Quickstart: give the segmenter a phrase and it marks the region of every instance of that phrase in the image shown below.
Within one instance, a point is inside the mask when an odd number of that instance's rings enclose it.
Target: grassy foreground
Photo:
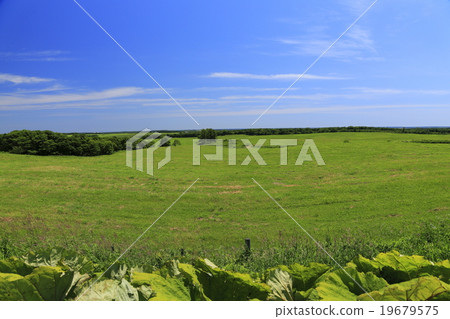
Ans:
[[[280,263],[331,262],[328,258],[282,210],[253,182],[252,177],[265,188],[303,227],[341,262],[346,262],[360,253],[368,257],[395,248],[406,254],[421,254],[433,260],[448,259],[449,243],[448,219],[450,210],[449,185],[450,145],[443,143],[410,143],[421,140],[445,140],[448,136],[381,133],[323,133],[298,135],[264,136],[260,138],[298,138],[300,147],[289,147],[289,166],[279,166],[279,148],[261,148],[260,153],[267,162],[267,166],[257,166],[254,160],[247,166],[239,165],[249,153],[245,148],[237,148],[237,166],[228,166],[226,150],[223,162],[202,161],[200,166],[192,166],[192,138],[179,138],[181,145],[172,148],[172,161],[156,172],[154,177],[125,166],[125,152],[96,157],[51,156],[45,157],[0,153],[0,250],[4,257],[21,254],[28,250],[56,246],[77,250],[100,262],[108,263],[122,252],[177,199],[180,194],[199,177],[198,181],[151,229],[123,258],[136,263],[157,262],[180,254],[182,248],[188,257],[202,256],[216,261],[218,265],[240,264],[251,269],[264,269]],[[320,167],[313,161],[300,166],[293,165],[306,138],[314,140],[326,164]],[[252,256],[243,255],[243,238],[251,238]],[[259,137],[232,136],[231,138],[249,138],[254,144]],[[208,146],[202,148],[207,153],[214,153],[214,147]]]

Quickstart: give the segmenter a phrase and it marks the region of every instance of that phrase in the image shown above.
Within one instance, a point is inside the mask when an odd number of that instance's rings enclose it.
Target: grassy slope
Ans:
[[[289,245],[297,238],[306,238],[298,226],[273,203],[251,179],[255,178],[290,214],[318,240],[348,235],[374,242],[389,241],[417,232],[424,221],[437,223],[448,219],[450,209],[449,188],[449,145],[409,143],[403,142],[408,140],[443,139],[443,136],[382,133],[332,133],[277,137],[282,138],[298,138],[301,144],[305,138],[313,138],[327,165],[319,166],[310,162],[298,167],[293,165],[301,147],[289,147],[289,166],[279,166],[279,148],[265,148],[260,151],[268,165],[259,167],[253,161],[247,166],[228,166],[226,162],[203,162],[201,166],[192,166],[192,142],[189,138],[179,139],[183,145],[172,148],[172,162],[160,170],[153,177],[125,166],[125,153],[90,158],[70,157],[38,157],[0,153],[0,181],[1,203],[0,208],[1,238],[10,238],[15,244],[27,247],[54,244],[76,247],[92,246],[125,248],[165,210],[197,177],[201,180],[147,233],[137,245],[143,251],[172,248],[201,249],[221,251],[231,251],[241,246],[244,238],[250,237],[254,248],[263,247],[270,241],[287,241]],[[238,148],[238,164],[247,156],[248,150]],[[209,145],[203,149],[214,151]],[[250,137],[253,142],[259,137]]]

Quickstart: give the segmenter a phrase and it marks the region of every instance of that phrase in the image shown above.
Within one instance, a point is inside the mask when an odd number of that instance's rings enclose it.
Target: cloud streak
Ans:
[[[86,108],[93,109],[111,109],[154,108],[157,113],[166,108],[174,105],[173,101],[168,98],[161,96],[162,92],[157,88],[127,87],[119,87],[96,91],[81,91],[68,88],[56,84],[47,88],[35,89],[19,89],[13,92],[0,93],[0,111],[46,110],[51,109],[67,109]],[[422,96],[426,97],[450,95],[450,90],[421,90],[386,88],[354,87],[348,87],[334,93],[327,93],[295,94],[285,95],[283,99],[283,107],[299,107],[303,105],[308,106],[333,104],[339,101],[352,104],[356,101],[372,101],[384,97],[405,95],[417,97]],[[188,95],[179,98],[179,102],[189,106],[192,112],[206,112],[227,111],[231,109],[241,110],[245,108],[249,110],[255,115],[254,110],[258,108],[277,97],[274,93],[266,94],[232,94],[218,95],[207,97],[195,96],[198,91],[205,88],[193,88],[189,90],[181,89]],[[227,88],[219,87],[218,92]],[[268,88],[269,92],[277,88]],[[247,92],[253,91],[246,87]],[[256,92],[261,88],[255,88]]]
[[[215,72],[206,76],[212,78],[235,79],[262,80],[295,80],[302,74],[258,74],[244,73],[222,72]],[[305,74],[302,78],[312,80],[342,80],[347,78],[329,76],[325,76]]]
[[[0,83],[5,83],[22,84],[32,84],[46,82],[54,81],[53,79],[47,78],[34,77],[17,75],[2,73],[0,73]]]
[[[358,91],[364,94],[388,95],[410,94],[433,95],[448,95],[450,94],[450,90],[413,90],[399,89],[379,88],[357,87],[348,88],[348,89]]]
[[[352,106],[340,105],[316,107],[295,107],[271,110],[267,114],[278,115],[312,114],[330,114],[354,112],[387,109],[402,109],[406,110],[421,109],[441,109],[450,107],[449,104],[381,104],[377,105],[358,105]],[[226,117],[249,116],[260,115],[262,108],[256,109],[234,110],[208,110],[210,109],[192,111],[196,117]],[[157,118],[166,118],[181,117],[184,115],[180,112],[172,112],[170,113],[146,114],[133,114],[121,115],[121,118],[134,119]]]
[[[355,25],[337,44],[329,51],[323,57],[334,58],[342,60],[355,58],[360,60],[369,59],[381,59],[378,55],[376,50],[374,41],[368,29]],[[277,42],[285,45],[289,47],[283,54],[292,55],[319,56],[333,41],[333,37],[321,30],[319,32],[315,32],[300,38],[282,37],[274,40]]]
[[[97,102],[97,106],[109,105],[115,101],[115,99],[145,94],[160,93],[160,89],[149,89],[137,87],[120,87],[99,91],[94,91],[83,93],[70,93],[48,94],[22,94],[18,93],[10,94],[5,93],[0,95],[0,110],[5,111],[35,109],[44,109],[55,108],[57,103],[58,108],[76,108],[78,103],[83,106],[85,102]]]
[[[41,51],[17,52],[0,52],[0,60],[19,61],[36,61],[47,62],[62,61],[66,61],[73,60],[73,58],[67,57],[67,51],[57,50],[45,50]]]
[[[418,104],[414,105],[406,104],[382,104],[378,105],[365,105],[349,106],[341,105],[321,107],[300,107],[277,109],[268,111],[268,114],[279,115],[309,114],[329,113],[330,114],[342,112],[353,112],[369,110],[386,109],[413,109],[422,108],[426,109],[433,108],[449,108],[450,104]],[[257,110],[224,111],[220,112],[208,111],[195,113],[195,116],[200,117],[212,117],[235,116],[256,115],[261,113],[261,109]]]

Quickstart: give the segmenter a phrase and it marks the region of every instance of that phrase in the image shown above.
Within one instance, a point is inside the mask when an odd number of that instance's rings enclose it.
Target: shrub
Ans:
[[[173,145],[174,146],[181,145],[181,142],[177,139],[173,140],[172,146]]]

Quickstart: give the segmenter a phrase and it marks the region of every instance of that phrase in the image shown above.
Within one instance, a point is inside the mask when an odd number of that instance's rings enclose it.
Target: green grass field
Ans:
[[[289,148],[289,166],[279,166],[279,148],[262,148],[260,153],[267,162],[267,166],[257,166],[254,160],[247,166],[239,165],[249,153],[245,148],[237,148],[238,166],[228,166],[226,150],[223,162],[202,161],[200,166],[192,166],[192,138],[179,138],[181,145],[172,148],[172,161],[152,176],[125,166],[125,152],[100,157],[34,156],[0,153],[0,233],[4,255],[11,253],[56,245],[87,252],[104,259],[115,257],[137,238],[191,184],[198,178],[198,182],[153,226],[128,254],[128,258],[150,258],[167,254],[175,256],[182,247],[190,255],[200,254],[219,263],[225,263],[240,256],[245,238],[251,238],[253,250],[266,258],[263,266],[296,259],[312,261],[316,257],[326,259],[315,247],[302,230],[252,181],[254,177],[310,234],[336,254],[350,244],[353,254],[363,251],[374,252],[405,238],[413,238],[423,230],[424,225],[438,228],[448,223],[450,208],[449,188],[450,144],[408,143],[415,140],[444,140],[447,136],[382,133],[325,133],[320,134],[281,136],[265,136],[260,138],[298,138],[300,146]],[[306,138],[313,138],[327,165],[319,166],[313,161],[300,166],[293,165]],[[278,252],[277,259],[269,252],[276,247],[284,247],[283,253]],[[215,150],[211,145],[201,149],[209,154]],[[307,247],[315,252],[308,253],[301,248]],[[260,137],[248,137],[253,143]]]

